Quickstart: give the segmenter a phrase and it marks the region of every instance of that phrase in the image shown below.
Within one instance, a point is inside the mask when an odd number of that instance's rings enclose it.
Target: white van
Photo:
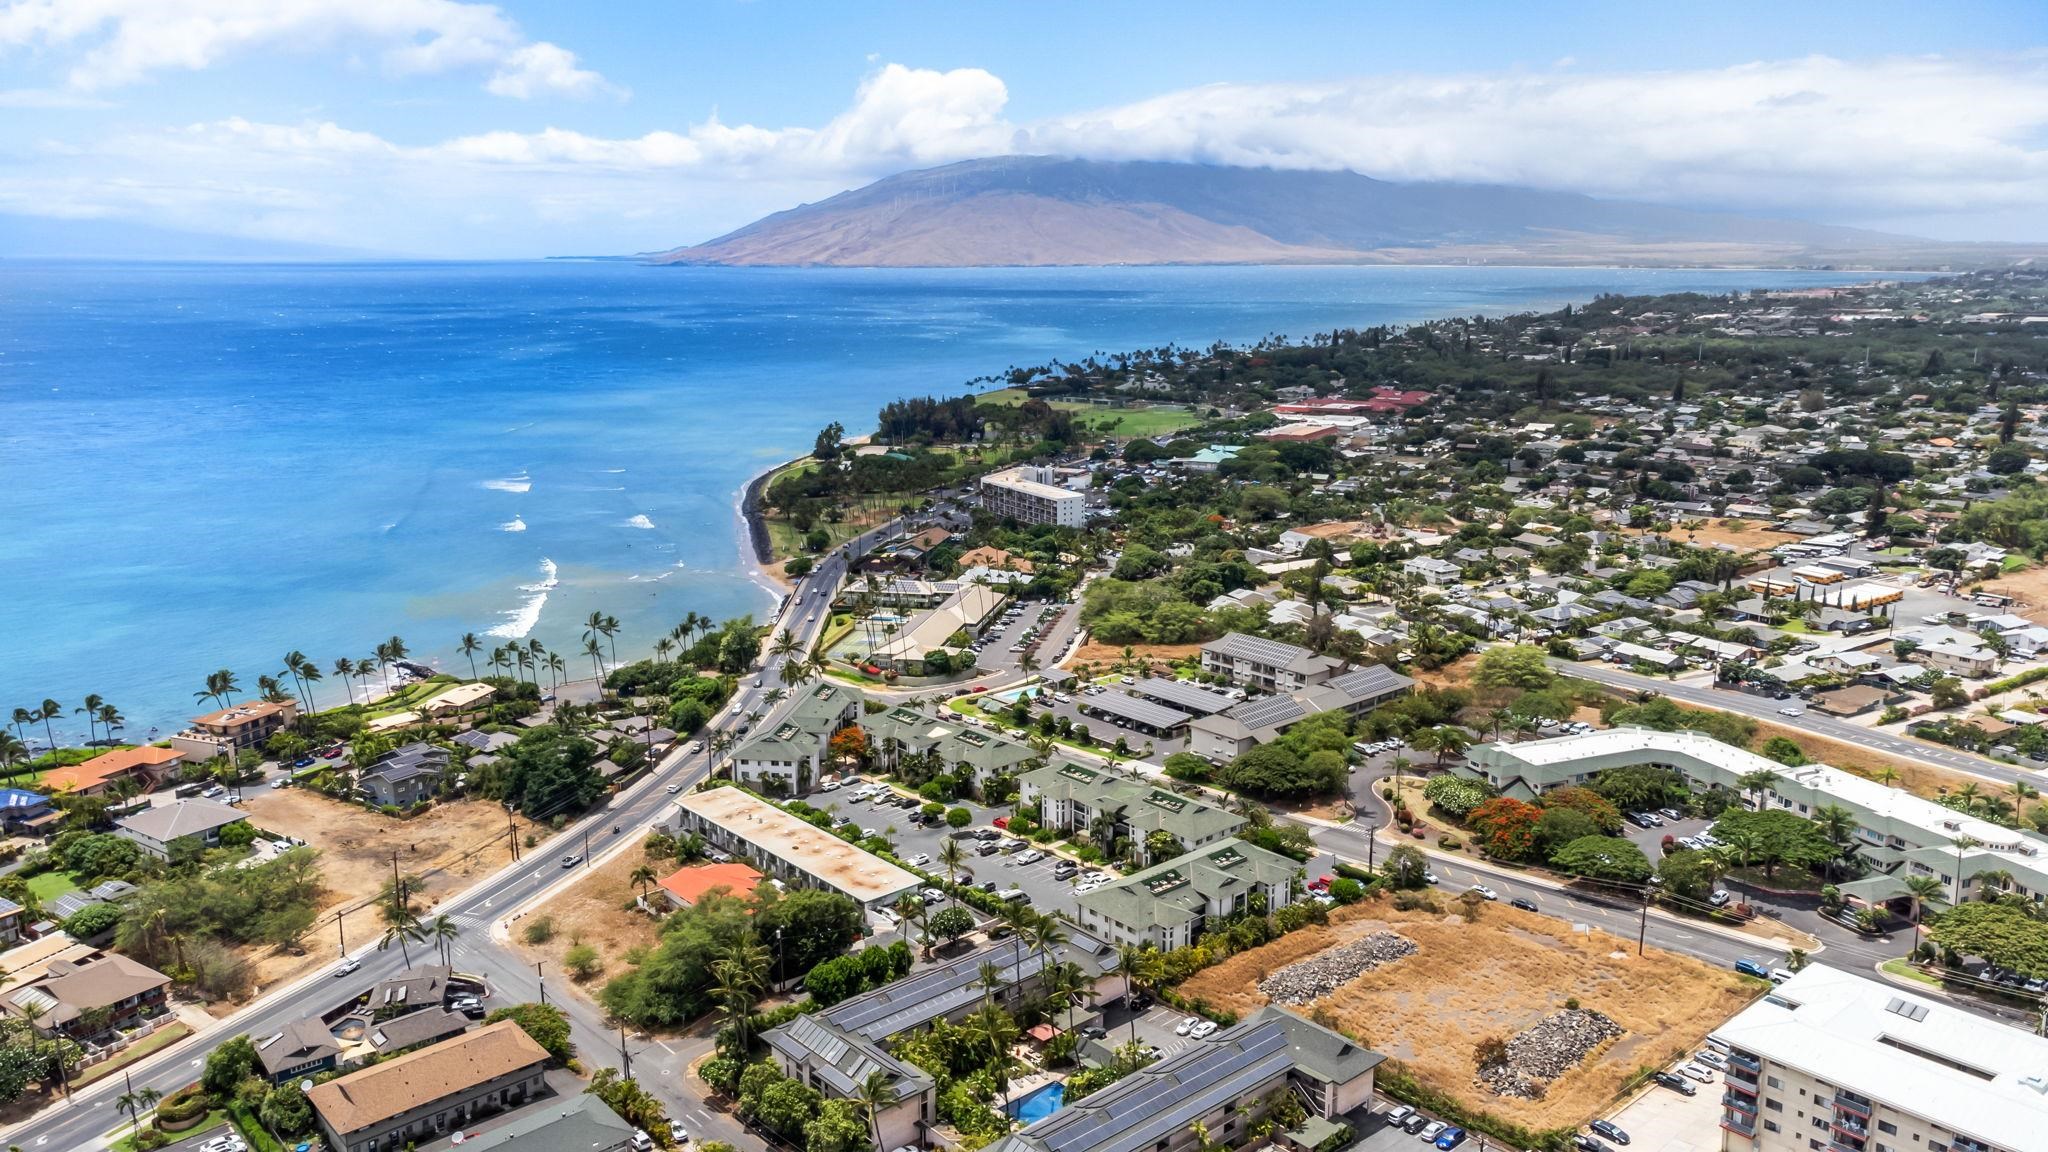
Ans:
[[[1781,985],[1794,978],[1795,973],[1788,969],[1781,967],[1772,969],[1767,978],[1775,985]]]

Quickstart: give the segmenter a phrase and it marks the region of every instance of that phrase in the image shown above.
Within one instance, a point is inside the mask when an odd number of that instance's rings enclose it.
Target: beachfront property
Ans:
[[[97,1040],[112,1031],[135,1027],[143,1018],[164,1013],[170,977],[117,953],[89,949],[43,963],[41,976],[0,996],[0,1008],[31,1023],[38,1033],[47,1037],[61,1036],[81,1042]]]
[[[727,786],[684,795],[677,800],[671,830],[677,833],[697,833],[713,847],[749,862],[764,875],[788,883],[840,892],[868,910],[884,908],[923,885],[917,876],[787,812],[742,789]]]
[[[191,797],[144,809],[115,821],[116,834],[135,842],[144,852],[161,861],[178,862],[192,858],[209,849],[220,846],[222,829],[246,821],[246,815],[235,808],[201,797]]]
[[[423,742],[414,742],[385,753],[358,774],[357,785],[372,801],[382,807],[408,807],[435,796],[453,758],[447,749]]]
[[[1190,720],[1188,751],[1216,762],[1225,761],[1272,740],[1300,721],[1322,712],[1338,711],[1355,718],[1413,690],[1414,680],[1377,664],[1322,678],[1310,685],[1279,695],[1246,700],[1218,713]]]
[[[1149,783],[1068,761],[1027,771],[1017,778],[1022,805],[1039,805],[1039,822],[1047,827],[1093,843],[1128,841],[1132,852],[1143,865],[1178,856],[1232,836],[1246,825],[1247,819],[1195,798],[1165,791]],[[1160,833],[1172,836],[1176,844],[1171,851],[1153,852],[1151,838]]]
[[[1086,497],[1084,493],[1060,486],[1053,468],[1024,465],[985,475],[980,479],[979,488],[983,508],[994,517],[1030,524],[1048,524],[1066,528],[1083,528],[1086,522]]]
[[[298,714],[294,702],[255,701],[235,705],[192,719],[189,728],[172,736],[168,743],[190,760],[199,761],[236,753],[260,743],[292,723]]]
[[[424,716],[433,717],[451,716],[474,710],[486,704],[495,696],[496,688],[481,682],[468,682],[455,684],[417,706],[417,711]]]
[[[46,836],[53,834],[65,819],[65,814],[55,808],[51,797],[37,792],[16,788],[0,788],[0,829],[11,835]]]
[[[784,795],[798,795],[816,784],[827,755],[830,737],[855,719],[861,711],[861,695],[857,690],[827,683],[820,683],[798,691],[792,710],[773,728],[757,730],[732,749],[730,762],[733,779],[764,791]]]
[[[885,1147],[925,1146],[936,1115],[935,1087],[928,1073],[889,1054],[884,1045],[895,1036],[923,1029],[942,1019],[957,1022],[980,1007],[988,994],[1010,1011],[1038,992],[1045,973],[1054,965],[1073,964],[1094,981],[1088,1003],[1098,1005],[1123,994],[1122,977],[1116,973],[1118,951],[1105,942],[1077,932],[1065,943],[1040,952],[1016,937],[920,970],[883,987],[794,1020],[762,1036],[784,1074],[833,1099],[850,1099],[872,1072],[880,1071],[890,1080],[895,1102],[877,1110],[876,1118]],[[982,984],[982,965],[994,965],[1002,980],[992,992]]]
[[[1816,1144],[1836,1152],[1936,1152],[2020,1152],[2041,1148],[2048,1129],[2048,1042],[2029,1032],[1858,974],[1816,964],[1808,966],[1715,1030],[1710,1039],[1725,1048],[1728,1064],[1720,1119],[1722,1152],[1805,1152]]]
[[[313,1087],[307,1094],[328,1147],[336,1152],[379,1152],[429,1142],[453,1130],[465,1128],[476,1116],[515,1108],[548,1091],[544,1073],[548,1054],[512,1020],[504,1020],[458,1037],[371,1066]]]
[[[1234,1148],[1251,1142],[1251,1127],[1290,1091],[1301,1101],[1309,1116],[1299,1130],[1275,1134],[1283,1147],[1314,1148],[1343,1132],[1339,1118],[1371,1104],[1376,1069],[1386,1058],[1340,1034],[1270,1004],[1239,1024],[1193,1042],[1089,1096],[1083,1105],[1064,1107],[990,1146],[989,1152],[1188,1152],[1199,1147]]]
[[[1586,784],[1601,770],[1645,764],[1675,770],[1697,789],[1722,789],[1735,794],[1744,806],[1755,807],[1756,793],[1743,789],[1742,777],[1768,770],[1778,781],[1762,793],[1764,807],[1811,817],[1821,806],[1836,805],[1848,811],[1856,824],[1850,836],[1859,856],[1879,870],[1872,875],[1837,885],[1844,898],[1871,905],[1905,900],[1904,876],[1932,876],[1946,889],[1948,903],[1960,902],[1981,873],[2002,873],[2001,886],[2038,902],[2048,898],[2048,838],[1995,824],[1824,764],[1787,766],[1699,733],[1622,728],[1543,740],[1476,746],[1452,771],[1485,781],[1501,794],[1524,800],[1554,788]]]
[[[877,771],[896,772],[905,756],[932,757],[949,771],[971,775],[978,787],[998,775],[1015,775],[1026,762],[1040,758],[1029,745],[1000,734],[969,725],[955,715],[938,716],[900,704],[880,713],[859,716],[858,722],[866,734]]]
[[[75,765],[53,769],[44,774],[40,786],[52,794],[66,793],[83,796],[106,795],[118,781],[133,781],[139,791],[148,792],[160,786],[187,758],[185,753],[177,749],[145,745],[137,747],[111,750]]]
[[[1084,930],[1123,945],[1140,946],[1150,943],[1163,952],[1190,944],[1200,937],[1209,921],[1254,911],[1269,912],[1292,903],[1301,866],[1295,861],[1235,839],[1226,839],[1145,869],[1078,897],[1079,923]]]
[[[866,656],[867,663],[915,675],[922,672],[927,656],[942,649],[962,647],[952,641],[962,633],[974,635],[1000,612],[1009,598],[989,585],[961,583],[935,606],[892,628]]]

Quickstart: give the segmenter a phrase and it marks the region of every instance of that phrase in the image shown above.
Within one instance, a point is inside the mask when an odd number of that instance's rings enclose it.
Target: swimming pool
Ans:
[[[999,701],[1004,705],[1014,704],[1019,698],[1031,698],[1036,696],[1038,689],[1028,686],[990,694],[990,698]]]
[[[1055,1082],[1040,1088],[1026,1096],[1012,1102],[1009,1109],[1009,1113],[1027,1126],[1049,1115],[1063,1105],[1064,1083]]]

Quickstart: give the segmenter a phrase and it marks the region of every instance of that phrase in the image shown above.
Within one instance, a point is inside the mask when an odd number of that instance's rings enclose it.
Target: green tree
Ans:
[[[1784,864],[1815,868],[1823,866],[1835,858],[1837,850],[1813,823],[1790,812],[1779,810],[1756,812],[1730,810],[1713,825],[1712,835],[1732,846],[1739,842],[1749,850],[1751,862],[1764,866],[1766,876],[1774,876],[1777,867]]]
[[[1531,644],[1490,648],[1481,655],[1473,671],[1473,682],[1481,687],[1536,691],[1547,689],[1555,683],[1558,676],[1548,663],[1549,657],[1546,649]]]
[[[202,1087],[209,1095],[222,1100],[230,1098],[239,1084],[254,1073],[257,1061],[256,1049],[247,1035],[238,1035],[218,1045],[206,1058],[200,1082]]]
[[[1631,883],[1639,883],[1651,877],[1652,867],[1642,851],[1626,839],[1596,835],[1577,838],[1558,849],[1549,857],[1552,865],[1569,873],[1593,879]]]
[[[2023,910],[2001,902],[1967,902],[1940,913],[1927,932],[1930,938],[1953,957],[1977,957],[2031,977],[2048,979],[2048,923],[2033,919]]]
[[[1787,737],[1773,736],[1766,741],[1760,750],[1760,754],[1767,758],[1789,766],[1799,766],[1808,763],[1806,755],[1797,743]]]
[[[565,1064],[574,1057],[575,1050],[570,1038],[570,1026],[567,1016],[558,1006],[533,1003],[524,1003],[496,1009],[487,1018],[487,1024],[511,1019],[558,1064]]]

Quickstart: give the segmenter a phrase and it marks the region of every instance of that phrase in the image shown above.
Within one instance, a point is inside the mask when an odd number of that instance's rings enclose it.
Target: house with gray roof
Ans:
[[[423,742],[414,742],[386,753],[357,775],[358,786],[380,806],[405,808],[435,796],[452,759],[447,749]]]
[[[1291,691],[1327,680],[1341,666],[1337,660],[1315,654],[1307,648],[1239,633],[1230,633],[1201,647],[1201,661],[1204,672],[1224,675],[1232,684],[1274,692]]]
[[[1150,783],[1076,763],[1062,762],[1025,772],[1017,780],[1023,804],[1039,804],[1039,821],[1045,826],[1099,843],[1098,835],[1129,842],[1136,859],[1149,864],[1156,859],[1149,845],[1155,833],[1172,835],[1178,846],[1166,856],[1175,856],[1230,837],[1247,824],[1245,818],[1199,799],[1163,790]]]
[[[1141,946],[1149,942],[1165,952],[1198,940],[1210,921],[1259,909],[1269,912],[1293,902],[1300,865],[1290,859],[1235,839],[1226,839],[1140,871],[1078,897],[1079,921],[1084,930],[1123,945]]]
[[[1279,1007],[1267,1006],[1245,1021],[1185,1047],[991,1145],[990,1152],[1186,1152],[1197,1147],[1196,1125],[1207,1133],[1211,1147],[1235,1147],[1250,1141],[1249,1128],[1289,1092],[1294,1092],[1323,1130],[1339,1117],[1371,1103],[1375,1070],[1386,1057]]]
[[[601,1099],[586,1092],[564,1097],[550,1097],[524,1109],[502,1123],[480,1129],[466,1128],[462,1152],[625,1152],[631,1145],[636,1129],[610,1109]]]
[[[116,833],[133,841],[148,854],[160,860],[173,862],[188,859],[208,849],[219,847],[222,829],[245,821],[245,814],[235,808],[201,797],[191,797],[152,807],[116,821]]]
[[[1356,717],[1412,690],[1413,680],[1382,665],[1373,665],[1343,673],[1289,694],[1248,699],[1216,715],[1195,717],[1188,724],[1189,736],[1188,751],[1218,763],[1233,758],[1258,745],[1270,742],[1290,727],[1311,715],[1334,710]]]
[[[775,727],[756,731],[731,751],[731,762],[734,779],[767,792],[796,796],[817,782],[833,734],[853,721],[861,710],[861,695],[857,690],[828,683],[818,683],[800,691],[793,708]]]

